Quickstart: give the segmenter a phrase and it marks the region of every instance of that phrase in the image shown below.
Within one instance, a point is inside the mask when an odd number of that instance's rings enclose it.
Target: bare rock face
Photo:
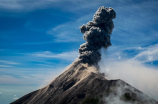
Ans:
[[[10,104],[158,104],[158,102],[144,94],[135,88],[131,86],[125,82],[121,80],[108,80],[104,78],[104,76],[97,71],[98,69],[94,66],[89,66],[86,64],[82,64],[77,61],[76,61],[64,72],[55,79],[47,86],[43,88],[36,91],[32,92],[13,102]]]

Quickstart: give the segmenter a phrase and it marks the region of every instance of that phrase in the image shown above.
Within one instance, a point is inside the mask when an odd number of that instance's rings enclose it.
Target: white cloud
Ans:
[[[17,78],[12,76],[6,75],[1,75],[0,78],[0,84],[11,85],[31,85],[35,84],[38,85],[40,81],[41,80],[36,80],[36,79],[32,77],[32,78],[28,80],[28,79],[21,77],[22,78]],[[31,80],[31,81],[30,82],[30,80]]]
[[[100,2],[94,0],[91,2],[83,0],[74,0],[76,1],[70,0],[63,0],[65,1],[59,0],[37,0],[39,1],[33,0],[21,0],[23,1],[19,0],[0,0],[0,8],[5,9],[12,10],[16,10],[24,12],[25,11],[29,11],[37,9],[49,8],[50,7],[56,7],[58,8],[62,7],[61,9],[67,10],[75,12],[76,10],[85,9],[92,7],[94,7],[98,6],[103,3],[101,2],[104,0],[100,0]],[[105,3],[110,2],[110,0],[106,1],[104,1]],[[70,5],[65,5],[65,3],[67,3]]]
[[[108,6],[108,4],[113,7],[116,11],[117,16],[114,22],[115,27],[113,33],[112,37],[112,41],[117,42],[112,44],[117,45],[119,44],[124,45],[124,47],[131,46],[137,46],[141,47],[142,46],[151,44],[152,41],[157,41],[157,38],[156,38],[158,31],[150,28],[157,20],[157,15],[154,15],[155,11],[156,4],[158,4],[158,2],[154,1],[146,1],[138,3],[135,3],[130,0],[133,4],[129,4],[129,2],[123,1],[125,2],[119,1],[118,2],[116,6],[114,2],[110,0],[104,1],[103,0],[90,2],[88,1],[80,1],[78,0],[74,2],[75,1],[71,1],[67,0],[70,2],[74,5],[78,5],[72,8],[74,9],[70,9],[71,5],[68,10],[73,11],[79,10],[84,9],[88,11],[88,15],[87,13],[82,15],[78,20],[69,22],[64,24],[62,24],[47,31],[47,34],[51,34],[55,37],[54,41],[59,42],[70,42],[81,41],[83,40],[82,35],[80,32],[79,28],[82,24],[86,24],[88,21],[92,20],[94,14],[98,7],[103,5]],[[95,10],[93,9],[89,10],[86,8],[90,8],[94,7],[89,5],[93,5],[94,3]],[[144,28],[146,31],[150,30],[148,33],[144,32]],[[69,8],[65,6],[64,5],[64,9]],[[145,10],[144,9],[144,8],[149,8]],[[151,16],[149,15],[153,15],[154,16]],[[82,4],[84,3],[85,5]],[[130,16],[129,14],[130,11]]]
[[[60,1],[58,0],[37,0],[39,1],[33,0],[22,0],[24,1],[18,0],[0,0],[0,8],[4,9],[13,10],[24,11],[22,12],[27,11],[33,10],[39,8],[37,9],[42,8],[44,8],[48,6],[49,8],[48,4],[51,3]]]
[[[2,60],[0,60],[0,63],[9,64],[14,64],[15,65],[20,63],[10,61]]]
[[[75,21],[68,22],[64,24],[62,24],[52,28],[53,29],[48,30],[47,33],[48,34],[52,35],[54,38],[54,42],[74,42],[83,41],[82,35],[83,37],[83,35],[80,31],[79,26],[83,26],[82,25],[87,23],[88,21],[92,20],[93,14],[89,13],[91,14],[87,14],[79,18]]]
[[[79,29],[79,25],[77,24],[74,23],[76,22],[71,22],[73,23],[69,23],[58,25],[60,26],[55,27],[50,30],[47,31],[47,34],[49,34],[53,36],[54,37],[53,41],[56,42],[72,42],[81,41],[82,38],[78,36],[81,36],[79,35],[78,35],[76,31],[81,31]],[[78,29],[74,29],[77,27],[78,27]]]
[[[33,73],[35,74],[18,75],[17,78],[13,76],[7,75],[0,75],[0,84],[11,85],[25,85],[23,86],[28,85],[35,85],[39,86],[39,88],[43,87],[47,85],[49,83],[56,77],[61,73],[64,68],[62,67],[57,69],[55,69],[50,71],[51,70],[47,71],[46,69],[43,69],[41,73],[39,70],[36,72]]]
[[[0,65],[1,63],[0,67],[13,67],[10,65],[16,65],[20,63],[10,61],[2,60],[0,60]]]
[[[158,76],[158,72],[157,68],[152,67],[152,64],[151,66],[147,66],[144,62],[153,61],[158,59],[158,44],[147,47],[143,47],[145,48],[139,52],[134,58],[128,58],[124,53],[121,54],[121,51],[120,50],[115,53],[114,53],[110,53],[110,54],[111,55],[105,54],[109,52],[100,51],[102,52],[102,59],[100,63],[99,62],[101,70],[100,71],[105,73],[106,74],[108,79],[119,79],[123,80],[136,88],[144,93],[148,95],[156,100],[158,100],[158,82],[157,84]],[[117,56],[119,54],[124,55],[122,59],[120,61]],[[115,54],[117,55],[114,57]]]
[[[55,54],[49,51],[43,51],[45,52],[41,52],[33,53],[32,56],[41,57],[46,58],[50,58],[61,59],[65,60],[74,61],[77,57],[79,54],[79,53],[75,51],[65,52],[57,54]]]
[[[20,76],[23,78],[30,79],[30,77],[26,76]]]
[[[16,100],[19,98],[17,97],[12,98],[15,100]]]
[[[21,79],[19,79],[15,78],[11,76],[5,75],[1,75],[0,78],[0,84],[19,84],[23,82],[19,80]]]
[[[158,60],[158,44],[154,45],[148,47],[143,51],[141,52],[132,59],[134,60],[138,60],[142,62],[149,62]]]
[[[123,47],[139,47],[146,46],[152,44],[158,40],[158,38],[156,38],[158,31],[155,29],[153,29],[154,25],[158,22],[158,15],[155,15],[156,11],[155,13],[156,8],[155,8],[158,3],[157,1],[143,1],[139,3],[132,2],[134,3],[128,4],[125,0],[124,3],[119,2],[117,7],[113,6],[115,7],[111,6],[116,10],[116,18],[114,21],[115,28],[114,29],[112,36],[112,44],[117,46],[120,45]],[[125,3],[127,3],[127,5],[122,5]]]
[[[0,67],[11,67],[13,66],[5,65],[0,65]]]
[[[47,65],[45,61],[45,64],[36,64],[38,65],[48,67],[53,67],[53,65]]]
[[[132,61],[132,62],[128,60],[123,60],[125,61],[115,61],[110,62],[106,61],[106,66],[104,62],[104,66],[101,67],[101,72],[105,72],[105,75],[106,73],[108,79],[119,79],[123,80],[136,88],[141,91],[148,95],[156,100],[158,100],[158,85],[157,81],[158,77],[158,70],[153,68],[147,67],[139,62],[137,61]]]

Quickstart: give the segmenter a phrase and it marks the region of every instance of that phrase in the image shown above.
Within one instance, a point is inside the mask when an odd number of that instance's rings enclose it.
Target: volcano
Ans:
[[[78,59],[69,66],[63,73],[53,80],[50,84],[45,87],[30,93],[26,95],[11,103],[12,104],[158,104],[158,102],[146,95],[141,92],[127,83],[119,79],[115,80],[107,80],[103,73],[99,73],[99,67],[98,63],[101,59],[101,55],[99,51],[102,48],[107,48],[112,45],[110,39],[112,31],[114,27],[113,21],[112,21],[116,16],[116,14],[113,8],[107,8],[103,6],[98,9],[93,18],[93,21],[88,22],[87,24],[80,27],[81,33],[84,33],[83,37],[86,42],[80,46],[79,51],[80,55],[79,55]]]
[[[77,62],[72,63],[63,73],[53,80],[50,84],[45,87],[38,90],[30,93],[15,101],[10,104],[127,104],[158,104],[158,102],[146,95],[142,93],[142,92],[131,86],[127,83],[119,79],[115,80],[107,80],[104,76],[104,75],[98,72],[98,68],[95,66],[88,66],[88,64],[82,64],[78,62],[80,61],[75,61]]]

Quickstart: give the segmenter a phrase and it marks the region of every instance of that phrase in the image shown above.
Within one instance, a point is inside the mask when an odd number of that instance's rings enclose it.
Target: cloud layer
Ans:
[[[151,62],[158,60],[157,55],[158,55],[157,52],[158,44],[151,46],[144,49],[139,53],[133,58],[131,58],[123,56],[125,53],[124,54],[122,53],[122,58],[120,55],[112,56],[107,56],[108,50],[106,53],[103,49],[102,51],[102,55],[103,53],[102,59],[100,63],[101,72],[103,72],[108,76],[105,76],[109,79],[119,79],[123,80],[136,88],[144,93],[148,95],[156,100],[158,100],[158,85],[157,81],[158,77],[158,71],[156,67],[153,67],[152,63]],[[153,56],[153,60],[150,59],[149,56]],[[146,64],[146,62],[150,62],[151,65]],[[114,52],[113,54],[115,54]],[[121,54],[121,51],[120,52]]]

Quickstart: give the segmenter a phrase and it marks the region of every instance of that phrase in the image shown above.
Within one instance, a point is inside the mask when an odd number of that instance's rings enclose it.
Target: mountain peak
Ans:
[[[125,82],[119,79],[117,80],[108,80],[101,74],[97,71],[97,67],[93,66],[89,66],[85,64],[80,63],[76,61],[68,67],[65,71],[55,79],[47,86],[43,88],[36,91],[30,93],[26,95],[12,103],[10,104],[116,104],[111,102],[123,102],[119,104],[121,104],[125,103],[130,104],[158,104],[155,100],[142,93],[142,92],[131,86]]]

